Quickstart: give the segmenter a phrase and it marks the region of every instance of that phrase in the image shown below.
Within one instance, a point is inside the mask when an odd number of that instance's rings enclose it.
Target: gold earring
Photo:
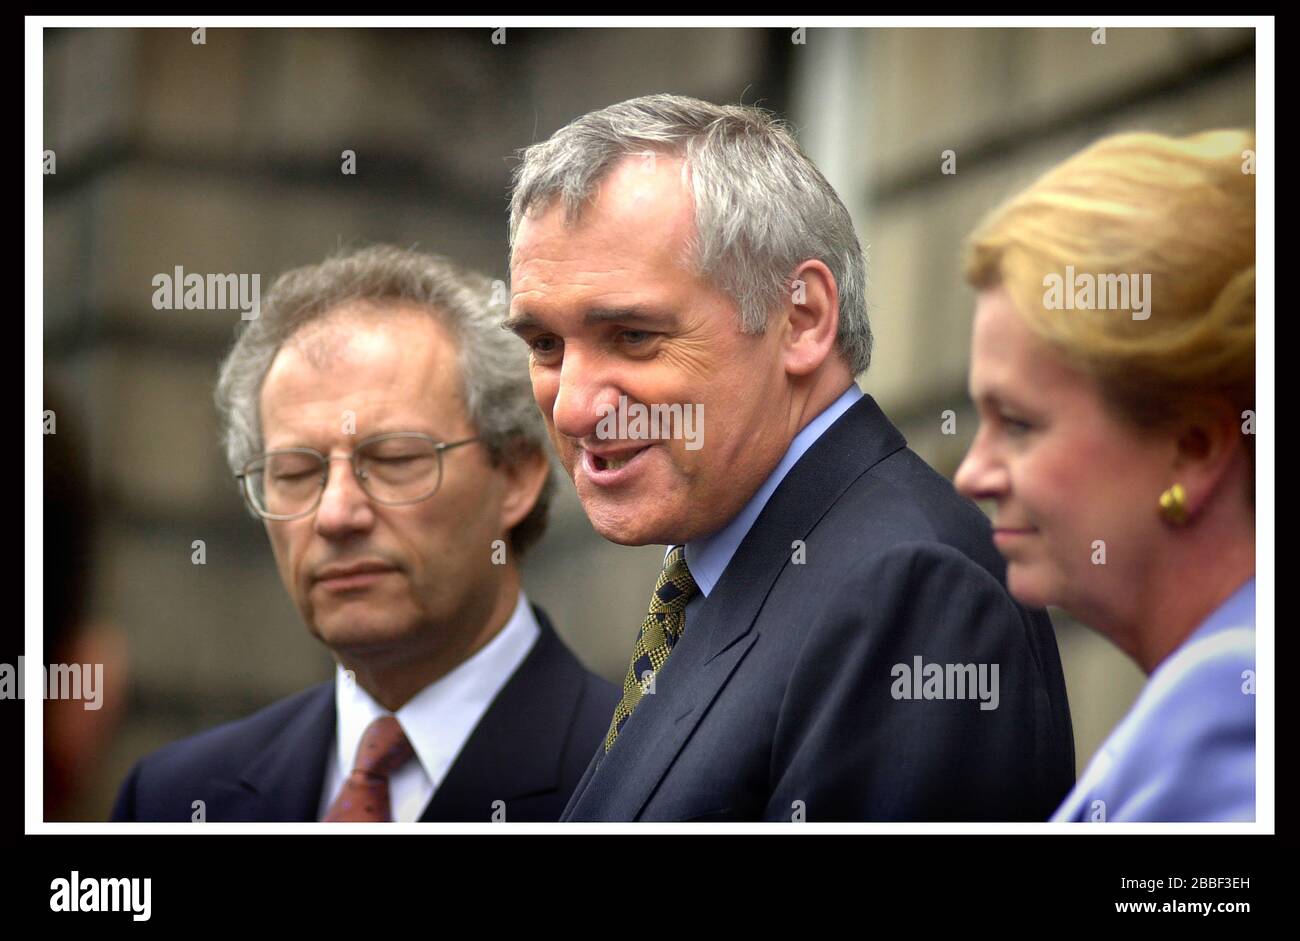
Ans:
[[[1175,483],[1159,496],[1159,514],[1167,521],[1175,525],[1181,525],[1186,522],[1186,507],[1185,502],[1186,494],[1181,484]]]

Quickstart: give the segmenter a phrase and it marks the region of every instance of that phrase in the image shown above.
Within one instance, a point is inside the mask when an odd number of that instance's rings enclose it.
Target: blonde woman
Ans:
[[[1069,159],[993,212],[970,238],[966,276],[977,292],[969,386],[981,427],[955,478],[965,495],[994,504],[995,543],[1007,561],[1008,590],[1024,604],[1059,606],[1098,631],[1136,661],[1150,677],[1133,708],[1105,742],[1052,819],[1072,821],[1253,821],[1255,782],[1254,619],[1254,475],[1255,279],[1253,133],[1219,130],[1182,138],[1140,133],[1110,136]]]

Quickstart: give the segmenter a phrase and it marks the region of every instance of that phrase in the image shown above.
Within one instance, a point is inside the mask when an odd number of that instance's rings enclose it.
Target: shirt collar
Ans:
[[[1217,633],[1234,628],[1255,626],[1255,576],[1253,575],[1245,582],[1202,622],[1184,643],[1202,639]]]
[[[424,688],[393,714],[379,704],[339,666],[336,672],[336,737],[337,759],[345,777],[351,771],[363,733],[375,718],[395,714],[426,774],[436,783],[461,749],[472,728],[530,650],[541,631],[522,589],[514,610],[506,625],[480,650],[439,679]]]
[[[720,578],[747,533],[772,495],[789,471],[823,433],[865,394],[854,382],[832,403],[814,418],[796,435],[779,463],[737,515],[721,529],[710,535],[687,542],[685,550],[687,564],[702,596],[707,597]]]

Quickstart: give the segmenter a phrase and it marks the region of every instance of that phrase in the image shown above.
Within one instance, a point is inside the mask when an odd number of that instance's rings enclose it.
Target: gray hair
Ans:
[[[445,257],[378,245],[331,257],[321,263],[293,269],[279,276],[261,302],[260,316],[248,324],[221,365],[215,398],[221,416],[226,458],[235,473],[264,448],[259,408],[262,385],[279,350],[299,329],[346,304],[359,301],[409,303],[425,308],[456,338],[462,397],[467,414],[495,464],[509,463],[532,451],[545,453],[546,429],[532,396],[525,350],[499,326],[507,299],[504,284],[458,266]],[[550,470],[534,508],[510,533],[512,549],[521,554],[545,529],[554,482]]]
[[[581,116],[544,141],[522,149],[514,177],[509,230],[512,250],[522,218],[533,208],[544,208],[559,196],[567,224],[576,221],[598,185],[622,158],[652,152],[682,157],[689,172],[694,199],[696,235],[688,250],[697,271],[738,303],[742,331],[762,334],[769,315],[790,292],[792,271],[803,261],[816,258],[828,266],[840,291],[837,348],[856,376],[869,368],[873,343],[866,302],[866,261],[850,216],[834,189],[801,150],[790,130],[770,113],[757,107],[715,104],[687,97],[659,94],[632,99]]]

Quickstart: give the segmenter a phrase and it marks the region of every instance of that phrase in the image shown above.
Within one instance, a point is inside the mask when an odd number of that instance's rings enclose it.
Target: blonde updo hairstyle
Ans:
[[[1209,399],[1229,402],[1239,415],[1255,406],[1255,218],[1254,133],[1221,129],[1178,138],[1151,133],[1124,133],[1104,138],[1060,164],[989,214],[968,239],[965,276],[977,290],[1003,286],[1029,327],[1058,350],[1070,364],[1095,380],[1112,415],[1143,428],[1162,428],[1194,417]],[[1133,319],[1132,309],[1088,310],[1048,308],[1044,278],[1052,273],[1065,278],[1067,265],[1078,275],[1150,274],[1148,319]],[[1243,443],[1253,478],[1254,435],[1242,434]]]

